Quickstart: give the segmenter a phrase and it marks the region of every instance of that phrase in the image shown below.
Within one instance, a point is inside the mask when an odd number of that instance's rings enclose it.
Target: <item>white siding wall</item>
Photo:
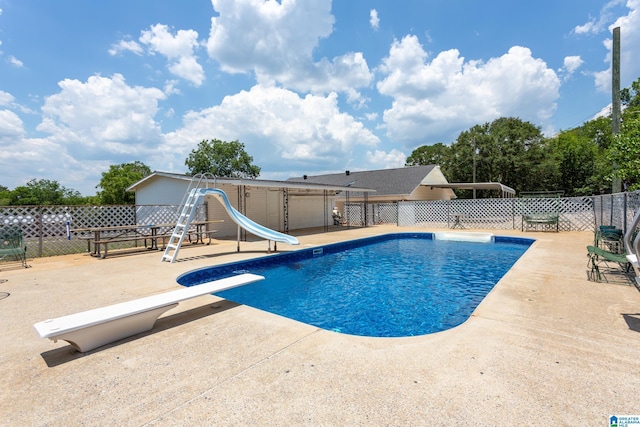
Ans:
[[[330,198],[327,207],[328,211],[324,213],[324,197],[321,195],[317,196],[291,196],[289,199],[289,226],[290,230],[317,227],[322,227],[325,223],[325,215],[327,218],[328,224],[331,225],[332,221],[331,217],[332,209],[335,203],[335,198]]]
[[[160,177],[151,181],[137,190],[135,196],[136,200],[136,204],[145,205],[179,205],[183,200],[184,195],[189,185],[189,181],[183,180],[171,179]]]
[[[284,219],[284,211],[282,190],[273,188],[251,187],[246,192],[250,195],[245,200],[246,206],[246,216],[258,223],[274,230],[283,231]],[[330,197],[327,204],[327,212],[324,212],[324,198],[322,194],[301,196],[289,195],[289,230],[317,227],[322,227],[325,223],[324,215],[326,215],[328,224],[332,224],[331,211],[336,204],[336,197]],[[183,200],[186,191],[189,186],[189,181],[163,177],[159,177],[147,182],[136,191],[136,204],[180,204]],[[225,222],[209,224],[209,229],[217,230],[214,236],[222,238],[235,238],[237,234],[237,225],[233,222],[220,202],[212,196],[208,196],[204,199],[207,206],[207,216],[209,220],[221,220]],[[232,206],[238,210],[238,187],[218,183],[218,187],[226,193]]]
[[[214,196],[206,196],[205,200],[207,204],[207,210],[208,220],[222,220],[225,222],[210,224],[208,229],[213,229],[218,231],[213,235],[216,237],[233,237],[237,236],[237,225],[226,212],[226,211],[222,204]],[[220,185],[217,187],[225,192],[232,206],[237,209],[238,192],[236,186]]]

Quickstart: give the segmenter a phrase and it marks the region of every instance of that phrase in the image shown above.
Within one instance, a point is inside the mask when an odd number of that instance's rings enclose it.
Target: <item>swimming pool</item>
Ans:
[[[325,329],[346,334],[379,337],[397,337],[429,334],[452,328],[464,322],[494,286],[528,248],[533,243],[532,239],[495,236],[492,243],[435,240],[432,233],[394,233],[307,249],[191,271],[177,278],[181,285],[190,286],[248,271],[265,276],[266,280],[215,294],[223,298],[290,318]]]

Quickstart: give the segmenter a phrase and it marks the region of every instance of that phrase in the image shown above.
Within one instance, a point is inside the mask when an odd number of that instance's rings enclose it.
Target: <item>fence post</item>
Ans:
[[[42,206],[38,206],[36,210],[36,218],[38,225],[39,245],[38,256],[42,258],[43,252],[43,242],[44,238],[43,233],[44,226],[43,225],[43,213],[42,215],[43,208]]]

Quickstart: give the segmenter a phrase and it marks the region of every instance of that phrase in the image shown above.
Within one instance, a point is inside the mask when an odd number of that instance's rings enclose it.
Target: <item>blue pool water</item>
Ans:
[[[192,271],[178,278],[180,285],[189,286],[244,272],[249,272],[265,276],[266,280],[218,293],[220,297],[290,318],[325,329],[348,334],[379,337],[394,337],[422,335],[445,330],[463,323],[500,279],[527,249],[533,240],[529,239],[496,237],[494,243],[480,243],[432,240],[432,233],[398,233],[331,245]]]

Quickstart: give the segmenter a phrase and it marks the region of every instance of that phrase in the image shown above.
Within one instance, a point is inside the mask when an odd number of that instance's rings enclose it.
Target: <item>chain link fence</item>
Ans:
[[[396,224],[401,227],[450,228],[456,225],[469,229],[522,229],[523,215],[532,212],[559,212],[559,231],[592,231],[601,225],[612,225],[626,231],[640,205],[640,191],[589,197],[557,198],[464,199],[387,203],[349,203],[345,205],[345,219],[350,226],[365,226],[379,224]],[[88,248],[80,232],[74,230],[97,227],[139,224],[159,224],[176,222],[180,207],[175,205],[112,205],[108,206],[16,206],[0,207],[0,227],[19,227],[27,244],[29,257],[41,257],[85,252]],[[198,207],[197,220],[207,220],[207,203]],[[122,248],[135,246],[135,242],[121,242]]]

